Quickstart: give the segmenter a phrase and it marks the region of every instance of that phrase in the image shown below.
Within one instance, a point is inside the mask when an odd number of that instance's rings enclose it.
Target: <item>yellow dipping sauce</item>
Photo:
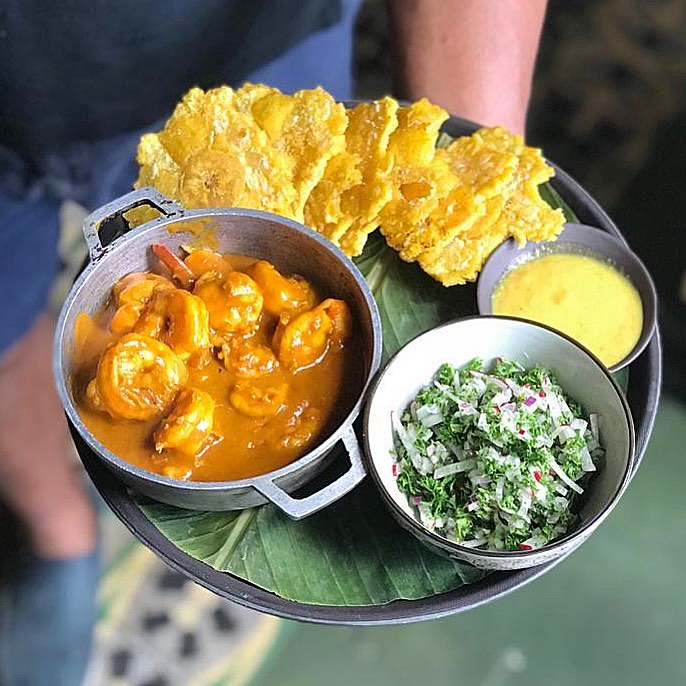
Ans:
[[[640,295],[631,282],[615,268],[597,258],[577,253],[551,253],[525,262],[509,271],[497,286],[492,297],[492,309],[495,314],[516,316],[546,324],[570,336],[592,351],[608,367],[617,363],[629,354],[639,339],[643,324],[643,313]]]

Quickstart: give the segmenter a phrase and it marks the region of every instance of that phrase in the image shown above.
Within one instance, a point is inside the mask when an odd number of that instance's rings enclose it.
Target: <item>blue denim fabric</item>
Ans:
[[[56,247],[58,236],[58,203],[52,199],[22,200],[11,197],[0,190],[0,292],[4,293],[0,331],[0,353],[10,346],[18,336],[28,330],[38,313],[44,310],[49,290],[54,279],[58,261]]]
[[[72,147],[68,156],[55,156],[50,165],[50,178],[33,180],[26,186],[19,177],[4,184],[14,192],[0,190],[0,292],[5,294],[0,327],[0,353],[27,331],[35,318],[45,307],[57,268],[58,210],[61,199],[72,198],[92,209],[130,190],[137,173],[135,152],[141,131],[111,139]],[[30,564],[8,581],[0,582],[0,686],[79,686],[84,675],[90,650],[91,631],[95,617],[95,594],[99,574],[97,555],[84,558],[51,561],[29,558]],[[284,55],[254,72],[245,80],[268,83],[286,92],[321,85],[340,100],[352,97],[352,78],[351,73],[353,24],[360,0],[345,0],[342,21],[335,26],[312,35],[292,48]],[[7,557],[11,551],[1,551]]]
[[[98,556],[93,554],[88,556],[59,560],[49,560],[32,557],[15,570],[15,580],[0,587],[0,683],[4,686],[76,686],[82,682],[91,650],[92,632],[96,617],[95,599],[99,575]]]
[[[130,190],[137,173],[135,154],[141,130],[98,142],[72,144],[64,156],[55,153],[49,160],[45,177],[24,183],[19,179],[5,179],[5,187],[13,187],[12,193],[0,187],[0,292],[12,294],[6,303],[0,327],[0,353],[27,331],[34,319],[44,308],[58,267],[56,255],[57,227],[57,211],[61,200],[71,198],[91,209],[103,204]],[[288,92],[320,85],[340,100],[351,99],[353,90],[352,67],[352,36],[354,21],[361,0],[347,0],[343,5],[342,21],[335,26],[311,35],[277,59],[253,72],[246,81],[267,83]],[[148,128],[160,128],[162,121]]]

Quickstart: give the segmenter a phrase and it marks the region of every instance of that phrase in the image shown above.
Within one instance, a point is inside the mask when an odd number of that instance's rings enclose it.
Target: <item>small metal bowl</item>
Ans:
[[[643,324],[640,336],[630,353],[621,360],[609,367],[613,373],[633,362],[648,344],[655,330],[657,318],[657,297],[655,285],[648,271],[640,259],[623,240],[597,228],[568,222],[556,241],[544,242],[530,242],[521,248],[513,238],[507,240],[492,252],[480,273],[477,284],[477,306],[480,313],[486,315],[492,314],[492,294],[508,272],[525,262],[550,253],[576,253],[588,255],[610,264],[630,280],[640,295],[643,312]]]
[[[325,238],[296,222],[270,213],[240,208],[186,210],[151,188],[142,188],[112,202],[87,217],[84,223],[84,233],[90,250],[90,261],[74,284],[62,308],[57,325],[53,355],[53,367],[59,394],[72,430],[77,432],[97,457],[124,482],[138,492],[179,507],[202,510],[236,510],[272,502],[294,519],[305,517],[332,503],[356,486],[366,476],[360,448],[353,426],[361,408],[368,384],[380,366],[382,337],[379,312],[370,289],[359,271],[345,255]],[[340,408],[340,422],[329,435],[298,459],[282,468],[254,477],[230,481],[206,482],[174,479],[142,469],[111,451],[95,437],[80,418],[72,387],[75,320],[81,312],[92,315],[100,310],[110,297],[112,284],[127,273],[149,269],[148,253],[150,244],[161,243],[175,251],[202,232],[207,232],[214,240],[218,251],[269,260],[284,272],[301,274],[330,296],[344,299],[350,307],[355,329],[355,340],[363,369],[348,405]],[[327,457],[338,443],[343,443],[350,464],[344,473],[305,497],[291,495],[319,474],[330,461]],[[122,217],[125,212],[141,205],[150,205],[161,213],[161,217],[128,231]],[[107,244],[105,236],[112,232],[123,233]]]
[[[582,544],[614,508],[629,482],[634,460],[635,440],[633,421],[626,399],[608,371],[593,355],[566,336],[548,327],[510,317],[483,316],[459,319],[422,334],[403,347],[384,368],[370,392],[364,414],[364,433],[367,467],[386,505],[399,524],[427,545],[452,557],[484,569],[513,570],[536,566],[564,556]],[[401,414],[420,389],[428,383],[443,362],[461,366],[479,357],[486,363],[500,356],[517,361],[526,367],[539,363],[552,371],[565,391],[583,407],[585,413],[598,413],[600,442],[605,451],[602,465],[589,482],[578,505],[578,522],[566,535],[538,549],[511,551],[482,550],[460,545],[425,527],[419,520],[406,495],[399,490],[393,470],[394,432],[390,413]]]

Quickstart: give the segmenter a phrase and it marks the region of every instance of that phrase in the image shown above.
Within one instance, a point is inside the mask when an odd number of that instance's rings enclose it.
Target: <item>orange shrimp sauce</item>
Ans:
[[[86,385],[96,374],[99,359],[104,350],[119,337],[109,333],[108,327],[115,308],[111,304],[92,317],[82,312],[76,322],[74,350],[74,396],[82,421],[100,442],[119,457],[145,470],[195,481],[220,481],[241,479],[264,474],[289,464],[312,449],[334,431],[352,408],[361,387],[362,361],[354,349],[355,330],[341,346],[330,346],[318,363],[292,373],[282,365],[266,376],[250,382],[259,385],[288,384],[286,403],[276,415],[265,417],[250,417],[236,410],[229,400],[231,391],[240,379],[226,368],[215,352],[207,365],[198,368],[188,365],[189,377],[187,385],[208,392],[215,401],[213,432],[221,438],[197,456],[190,456],[173,449],[156,452],[153,435],[162,418],[146,421],[118,419],[93,408],[86,398]],[[303,404],[317,412],[317,431],[306,441],[299,440],[297,415]],[[269,346],[279,319],[263,310],[255,341]],[[244,271],[255,261],[251,258],[223,255],[235,270]]]

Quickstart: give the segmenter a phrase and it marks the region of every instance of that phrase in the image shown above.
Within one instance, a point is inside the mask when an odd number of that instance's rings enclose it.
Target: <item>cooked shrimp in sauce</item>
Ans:
[[[247,274],[237,271],[233,271],[225,275],[219,275],[212,270],[202,275],[195,283],[194,294],[205,302],[209,313],[209,323],[215,335],[220,337],[237,333],[241,334],[252,331],[257,325],[262,312],[263,302],[263,296],[257,284]]]
[[[94,408],[105,411],[113,418],[144,420],[156,417],[171,405],[176,393],[187,381],[188,372],[183,362],[167,345],[146,335],[132,333],[124,336],[105,351],[100,359],[95,377],[88,385],[86,392],[87,398]]]
[[[215,481],[239,479],[266,473],[292,462],[325,438],[348,414],[359,392],[363,361],[356,358],[352,345],[354,329],[350,308],[344,301],[323,296],[313,283],[296,274],[284,274],[268,261],[198,249],[182,258],[164,246],[152,246],[150,271],[127,274],[113,285],[111,302],[84,324],[83,317],[76,329],[74,384],[81,417],[96,438],[117,455],[142,468],[182,480]]]
[[[201,355],[210,348],[210,334],[208,309],[202,299],[184,290],[174,289],[156,291],[143,310],[132,330],[143,333],[166,343],[182,360],[188,360],[195,355]]]
[[[310,285],[304,279],[296,277],[285,277],[269,262],[260,260],[250,268],[249,274],[261,289],[264,300],[264,308],[270,313],[278,316],[286,312],[290,313],[310,309],[316,304],[316,295]]]
[[[144,309],[155,293],[162,290],[174,289],[174,284],[169,280],[159,275],[153,273],[135,272],[123,277],[113,285],[112,294],[117,308],[110,322],[109,327],[113,334],[122,335],[133,331]]]
[[[206,392],[193,388],[184,388],[177,395],[171,411],[154,433],[155,450],[159,453],[171,449],[175,449],[185,454],[192,455],[200,455],[206,447],[209,447],[210,440],[219,440],[218,436],[212,434],[215,405],[213,398]]]

